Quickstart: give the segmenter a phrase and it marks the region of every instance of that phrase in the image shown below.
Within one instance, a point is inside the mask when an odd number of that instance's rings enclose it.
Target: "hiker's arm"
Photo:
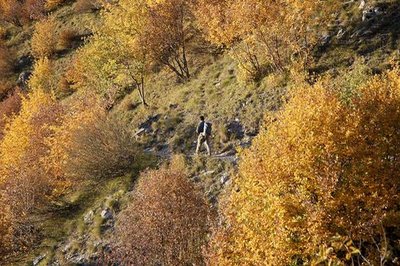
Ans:
[[[201,123],[199,123],[197,127],[197,131],[196,129],[197,134],[201,133]]]

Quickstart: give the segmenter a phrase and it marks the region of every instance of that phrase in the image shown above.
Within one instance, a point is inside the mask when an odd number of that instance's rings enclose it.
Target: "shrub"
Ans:
[[[23,6],[23,16],[27,17],[26,18],[25,20],[37,20],[44,19],[45,15],[45,8],[46,0],[25,0]]]
[[[54,91],[57,87],[57,80],[55,76],[55,72],[54,67],[51,61],[46,57],[37,60],[34,66],[34,69],[30,78],[28,82],[28,86],[32,89],[40,89],[48,91]]]
[[[3,137],[3,131],[8,117],[12,116],[14,114],[18,113],[21,107],[21,92],[18,88],[13,92],[4,100],[0,102],[0,116],[1,114],[0,121],[0,141]]]
[[[32,55],[36,58],[51,57],[55,53],[56,49],[57,40],[56,31],[56,23],[54,18],[50,17],[42,20],[36,23],[34,32],[32,38],[31,43]]]
[[[202,246],[205,242],[208,229],[207,225],[208,207],[204,199],[187,177],[185,162],[182,157],[175,157],[169,166],[163,166],[158,170],[151,170],[141,175],[131,202],[123,212],[118,217],[115,234],[113,238],[114,247],[109,261],[127,265],[203,265]]]
[[[250,149],[243,152],[238,177],[224,210],[227,220],[226,226],[214,234],[210,258],[211,265],[262,265],[266,262],[271,265],[327,265],[331,259],[342,265],[352,262],[359,266],[367,261],[372,265],[379,265],[381,259],[390,260],[390,249],[397,253],[395,241],[399,236],[384,234],[391,228],[397,228],[399,219],[398,205],[400,182],[399,162],[400,150],[400,69],[396,69],[372,79],[364,85],[358,87],[358,93],[348,102],[341,100],[341,94],[328,86],[331,82],[319,82],[313,86],[297,90],[284,110],[279,115],[277,121],[268,123],[267,128],[256,139]]]
[[[74,102],[65,118],[63,125],[57,129],[57,133],[51,142],[53,147],[52,154],[52,163],[58,171],[69,177],[84,178],[111,178],[125,173],[132,165],[136,149],[132,133],[127,126],[121,120],[110,114],[110,116],[100,104],[89,97],[90,98],[79,102]]]
[[[22,24],[21,20],[22,12],[22,6],[21,2],[13,0],[4,0],[0,2],[0,13],[2,20],[12,23],[16,25],[21,26]]]
[[[10,206],[8,206],[4,203],[0,193],[0,206],[2,211],[0,213],[0,244],[1,242],[0,249],[0,263],[2,263],[2,258],[6,256],[6,254],[9,254],[11,249],[11,235],[12,235],[10,231],[11,227],[10,214]]]
[[[33,231],[33,225],[30,221],[30,215],[48,205],[48,201],[55,191],[59,190],[63,183],[56,180],[46,171],[46,164],[44,160],[49,152],[50,148],[46,141],[54,132],[52,128],[58,124],[62,111],[61,107],[50,95],[45,93],[41,90],[35,90],[22,99],[21,112],[7,123],[3,139],[0,143],[0,200],[7,206],[13,206],[10,210],[10,221],[12,229],[13,249],[20,250],[31,244],[30,240],[32,239],[29,234]]]
[[[67,29],[63,31],[62,31],[59,38],[58,44],[58,48],[61,50],[69,49],[73,48],[74,43],[79,37],[79,33],[75,30],[71,29]]]
[[[74,7],[75,12],[80,13],[93,12],[91,11],[99,10],[101,7],[102,6],[100,1],[96,0],[77,0]]]
[[[1,44],[0,47],[0,77],[2,78],[7,77],[12,73],[14,69],[15,61],[14,61],[16,57],[14,52],[8,48],[4,45]]]

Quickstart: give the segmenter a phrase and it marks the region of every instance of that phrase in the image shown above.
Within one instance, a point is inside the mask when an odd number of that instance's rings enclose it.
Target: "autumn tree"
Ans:
[[[125,174],[131,169],[137,153],[137,149],[132,132],[129,127],[114,115],[108,113],[105,107],[99,99],[93,94],[84,94],[76,97],[71,103],[64,107],[67,111],[63,118],[63,123],[59,126],[54,128],[55,133],[48,141],[51,147],[48,158],[48,169],[55,176],[69,180],[86,179],[110,178]]]
[[[0,99],[1,99],[6,96],[11,91],[14,86],[14,77],[13,77],[15,65],[15,58],[16,58],[14,50],[8,47],[3,43],[0,43]]]
[[[56,27],[57,27],[55,19],[52,17],[48,17],[36,23],[34,31],[31,42],[32,55],[37,59],[45,57],[50,57],[56,52],[57,38]]]
[[[322,29],[321,25],[325,25],[333,19],[339,5],[336,1],[295,1],[282,0],[278,1],[262,0],[254,0],[248,1],[238,0],[228,1],[200,0],[195,13],[199,24],[210,41],[218,45],[227,46],[238,63],[240,69],[245,74],[244,78],[256,79],[261,77],[266,70],[283,71],[292,60],[302,60],[305,66],[309,61],[310,51],[318,44],[318,32]]]
[[[3,137],[3,132],[5,129],[5,125],[7,124],[7,120],[13,115],[14,115],[19,112],[19,111],[21,107],[21,97],[22,93],[20,89],[16,88],[13,92],[9,93],[8,97],[2,101],[0,103],[0,142]]]
[[[0,11],[1,19],[8,22],[12,23],[18,26],[22,26],[23,22],[23,16],[22,18],[23,10],[23,5],[24,4],[19,1],[13,0],[4,0],[0,1]]]
[[[266,129],[256,139],[250,149],[243,152],[238,176],[235,181],[224,211],[226,219],[224,229],[217,229],[214,235],[210,259],[210,265],[333,265],[377,265],[390,259],[388,251],[396,246],[397,233],[389,237],[387,230],[398,227],[398,204],[400,180],[399,167],[400,115],[400,70],[396,68],[359,86],[351,101],[344,101],[340,92],[330,87],[331,80],[321,81],[314,85],[296,90],[283,111],[275,119],[267,120]]]
[[[88,89],[94,88],[109,101],[111,107],[114,103],[116,98],[128,89],[137,89],[142,103],[147,106],[145,98],[145,79],[151,68],[158,66],[166,66],[177,75],[180,80],[187,80],[190,76],[187,58],[187,47],[186,43],[190,32],[187,20],[190,16],[188,1],[140,1],[122,0],[115,4],[107,6],[102,14],[102,24],[94,30],[95,34],[79,52],[76,56],[74,66],[69,73],[69,78],[75,88]]]
[[[191,184],[186,172],[186,168],[183,157],[175,157],[169,166],[163,166],[157,170],[151,170],[142,174],[136,186],[135,191],[132,196],[132,200],[127,207],[118,217],[115,234],[113,238],[112,254],[109,259],[110,263],[129,265],[156,265],[160,264],[171,265],[203,265],[202,247],[205,243],[208,230],[207,222],[208,212],[208,207],[201,193]]]
[[[50,150],[47,140],[54,132],[53,127],[60,123],[60,118],[62,114],[62,108],[51,95],[46,93],[42,90],[38,89],[31,92],[28,96],[23,98],[20,112],[7,123],[3,138],[0,144],[0,201],[7,206],[11,206],[9,220],[12,227],[8,232],[14,232],[12,236],[13,242],[13,249],[20,250],[30,245],[32,229],[33,225],[30,220],[30,214],[48,205],[49,199],[62,187],[62,183],[52,177],[47,171],[45,159]]]
[[[102,25],[95,29],[95,35],[88,41],[84,47],[80,49],[75,57],[73,68],[69,72],[68,78],[74,84],[73,87],[77,89],[90,90],[95,89],[98,94],[103,96],[111,108],[114,104],[116,99],[125,91],[131,89],[137,89],[141,100],[144,105],[147,105],[145,98],[145,78],[148,72],[148,66],[147,53],[143,42],[141,38],[146,20],[143,16],[146,10],[145,2],[141,1],[120,1],[119,3],[107,8],[103,15],[103,21]]]
[[[28,86],[32,89],[43,89],[49,92],[52,91],[56,90],[57,86],[57,81],[55,76],[55,72],[53,63],[46,57],[38,59],[35,63],[34,68],[31,76],[28,82]]]
[[[184,81],[190,78],[190,72],[187,59],[189,38],[194,34],[194,29],[191,22],[192,16],[191,7],[195,1],[185,0],[167,0],[165,1],[149,1],[148,12],[148,23],[145,30],[145,43],[152,61],[167,67],[176,74],[179,79]]]

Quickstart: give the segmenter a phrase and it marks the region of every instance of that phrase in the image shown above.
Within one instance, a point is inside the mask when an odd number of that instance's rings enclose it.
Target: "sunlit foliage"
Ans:
[[[34,31],[31,42],[32,55],[36,58],[51,57],[55,53],[56,49],[57,42],[56,25],[56,20],[52,17],[48,17],[36,23]]]
[[[30,78],[28,82],[29,87],[32,89],[40,89],[48,91],[56,90],[57,86],[57,80],[56,80],[54,67],[51,61],[46,57],[37,60],[34,66],[34,69]]]
[[[49,157],[49,163],[55,176],[66,177],[73,180],[85,178],[111,178],[125,173],[132,166],[137,152],[132,133],[127,126],[116,117],[107,113],[103,105],[92,96],[85,99],[76,100],[67,107],[68,113],[64,116],[63,123],[60,127],[55,128],[55,135],[48,141],[51,145],[51,151]]]
[[[5,127],[6,124],[9,117],[19,112],[19,111],[21,107],[21,90],[17,88],[13,92],[9,94],[7,98],[0,102],[0,141],[1,141]]]
[[[228,1],[200,0],[197,6],[196,14],[197,20],[211,42],[230,47],[232,55],[237,61],[244,79],[257,79],[263,76],[265,71],[282,71],[287,67],[288,63],[294,60],[300,60],[307,64],[310,52],[317,43],[322,26],[335,19],[334,15],[339,5],[338,1],[312,1],[282,0],[278,1],[262,0],[254,0],[248,1],[238,0]]]
[[[227,218],[225,229],[217,231],[214,236],[211,257],[211,265],[266,265],[298,265],[337,262],[341,265],[348,263],[379,265],[380,261],[389,259],[391,246],[395,244],[386,236],[385,229],[398,227],[398,206],[400,179],[399,167],[400,145],[400,70],[396,68],[356,88],[358,92],[349,100],[344,101],[339,91],[330,88],[331,81],[321,81],[312,86],[296,90],[283,111],[274,119],[266,123],[266,129],[256,139],[250,149],[243,152],[239,175],[224,211]]]
[[[10,215],[9,220],[12,227],[7,232],[12,234],[12,242],[13,249],[21,250],[25,246],[30,244],[31,234],[33,231],[29,221],[31,213],[47,205],[47,201],[64,185],[62,180],[55,179],[46,171],[47,165],[45,159],[50,149],[46,141],[54,132],[52,127],[57,125],[62,114],[62,109],[52,96],[40,90],[35,90],[22,100],[22,105],[20,113],[12,118],[10,118],[5,130],[3,139],[0,144],[0,201],[7,206],[13,206],[9,209]],[[8,207],[4,207],[6,211]]]

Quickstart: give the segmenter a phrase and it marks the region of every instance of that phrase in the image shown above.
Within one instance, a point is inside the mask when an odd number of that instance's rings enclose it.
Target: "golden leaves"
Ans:
[[[258,136],[250,149],[243,152],[240,167],[240,175],[236,178],[234,187],[239,188],[231,192],[228,204],[224,210],[229,226],[216,232],[211,262],[220,265],[245,264],[258,265],[288,265],[298,258],[309,264],[327,263],[333,265],[339,265],[357,255],[361,252],[352,241],[371,241],[371,237],[382,238],[381,226],[386,216],[397,211],[397,204],[399,197],[399,162],[394,159],[400,156],[400,72],[397,68],[374,78],[357,88],[351,103],[342,100],[340,93],[327,88],[332,83],[328,80],[322,80],[311,86],[307,86],[295,91],[286,107],[278,116],[278,122],[269,123],[268,129]],[[363,256],[371,261],[377,260],[375,244],[371,243],[364,246]],[[353,238],[343,240],[349,234]]]

